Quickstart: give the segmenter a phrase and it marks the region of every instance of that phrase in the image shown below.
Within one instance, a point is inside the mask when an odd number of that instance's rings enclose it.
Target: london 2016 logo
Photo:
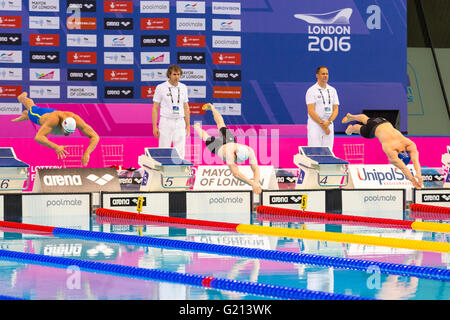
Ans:
[[[308,51],[313,52],[349,52],[351,49],[351,19],[353,12],[353,8],[343,8],[338,10],[322,13],[295,13],[294,17],[307,23],[308,45]],[[367,30],[377,30],[381,29],[381,10],[379,6],[371,5],[366,10],[367,17],[366,24]],[[356,30],[357,33],[362,30]]]
[[[354,9],[349,8],[345,8],[335,11],[318,14],[295,14],[294,17],[308,23],[308,32],[309,36],[308,51],[323,51],[327,52],[332,51],[341,51],[346,52],[351,50],[350,37],[351,33],[350,18]]]

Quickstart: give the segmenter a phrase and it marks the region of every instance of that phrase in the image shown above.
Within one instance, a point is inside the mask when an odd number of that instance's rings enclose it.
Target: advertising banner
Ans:
[[[115,168],[64,168],[62,169],[37,169],[36,176],[33,188],[33,192],[43,192],[47,193],[64,192],[89,192],[112,191],[120,191],[121,189],[118,178],[117,171]]]
[[[424,204],[431,205],[446,207],[450,207],[450,189],[446,188],[434,188],[430,189],[426,189],[414,190],[414,203]]]
[[[14,1],[2,2],[0,20],[0,40],[5,45],[0,51],[0,68],[13,64],[23,74],[0,74],[0,86],[8,85],[1,95],[4,103],[14,103],[19,92],[27,90],[37,103],[77,113],[102,135],[146,136],[151,122],[150,113],[143,124],[142,113],[134,114],[133,120],[124,122],[135,104],[152,104],[152,99],[141,92],[166,80],[165,72],[170,64],[179,64],[184,70],[182,80],[187,86],[205,86],[205,96],[192,97],[191,103],[211,102],[224,104],[223,111],[237,105],[243,106],[226,115],[227,121],[236,124],[303,125],[308,121],[305,98],[306,90],[316,82],[316,68],[323,65],[328,68],[330,76],[329,82],[338,92],[340,102],[349,113],[361,113],[361,104],[366,109],[400,110],[401,130],[407,130],[406,64],[406,0],[311,0],[155,1],[32,0]],[[112,115],[106,104],[127,103],[117,115]],[[19,126],[6,117],[0,117],[0,126]],[[30,70],[36,63],[38,68],[56,71],[32,72],[29,78]],[[194,116],[208,124],[214,124],[212,117]],[[336,120],[335,131],[345,131],[345,126]],[[31,126],[20,125],[28,135],[32,133]],[[73,68],[88,70],[74,76]],[[97,72],[96,76],[89,77],[90,70]],[[41,86],[36,83],[43,81],[49,85]],[[111,76],[110,70],[114,70],[118,76]]]
[[[397,219],[404,220],[405,200],[405,191],[397,189],[385,190],[356,190],[342,189],[342,213],[345,214],[367,217],[386,218]]]
[[[326,190],[281,190],[277,191],[263,191],[262,196],[262,205],[282,208],[298,210],[303,209],[307,211],[320,212],[325,212],[326,194]],[[306,195],[305,205],[302,209],[302,196],[304,200]]]

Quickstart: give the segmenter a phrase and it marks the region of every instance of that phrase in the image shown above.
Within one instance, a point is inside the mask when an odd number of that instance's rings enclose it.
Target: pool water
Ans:
[[[121,265],[252,282],[384,300],[448,300],[450,296],[450,282],[369,272],[259,259],[254,259],[208,253],[77,239],[68,239],[45,235],[14,232],[10,230],[0,230],[0,249],[21,252]],[[243,300],[272,299],[267,297],[221,290],[100,273],[81,271],[74,267],[58,268],[45,265],[27,264],[9,260],[0,260],[0,296],[37,300],[83,300],[87,299],[100,300]],[[319,255],[450,269],[449,253],[429,252],[394,248],[302,239],[234,233],[196,228],[182,228],[175,225],[137,224],[115,224],[93,215],[80,228],[86,230],[214,244]],[[361,226],[335,225],[318,222],[304,222],[299,218],[286,221],[268,218],[252,212],[251,216],[213,217],[207,214],[188,218],[222,221],[291,228],[305,227],[312,230],[349,233],[407,239],[424,240],[450,243],[450,235],[443,233],[419,232],[408,230],[377,228]],[[55,221],[43,216],[30,223],[55,226]],[[66,216],[65,221],[72,221],[75,227],[86,217]]]

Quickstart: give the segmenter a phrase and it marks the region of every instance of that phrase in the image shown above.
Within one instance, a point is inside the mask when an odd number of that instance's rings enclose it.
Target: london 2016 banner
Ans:
[[[26,90],[37,105],[78,113],[102,136],[150,136],[152,99],[156,85],[166,80],[166,69],[171,64],[179,64],[183,70],[182,82],[188,86],[193,122],[199,120],[211,125],[214,121],[200,109],[204,102],[213,102],[229,124],[246,125],[305,125],[307,118],[305,95],[307,88],[316,82],[315,68],[322,65],[328,68],[330,76],[329,83],[337,89],[340,102],[339,121],[346,112],[359,113],[364,109],[383,109],[400,110],[401,130],[406,130],[407,104],[405,89],[406,75],[406,0],[301,0],[163,1],[35,0],[9,0],[0,3],[0,136],[33,137],[38,127],[31,124],[11,124],[11,120],[23,111],[15,96]],[[344,131],[343,125],[336,121],[335,131]]]

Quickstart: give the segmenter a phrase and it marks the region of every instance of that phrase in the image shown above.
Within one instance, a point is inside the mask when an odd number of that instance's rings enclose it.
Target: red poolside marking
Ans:
[[[256,210],[257,213],[266,214],[282,215],[291,216],[315,218],[320,218],[325,219],[331,222],[335,221],[346,222],[358,222],[374,224],[384,224],[392,226],[396,225],[403,227],[411,228],[411,224],[415,221],[410,221],[402,220],[381,218],[369,217],[363,217],[347,215],[314,212],[281,208],[265,206],[258,206]]]
[[[445,214],[450,215],[450,207],[434,206],[430,205],[420,204],[415,203],[410,205],[410,209],[411,211],[424,212],[437,213],[441,214]]]
[[[203,220],[191,219],[172,217],[166,217],[154,215],[146,214],[140,214],[129,212],[100,208],[95,211],[96,215],[113,217],[117,218],[150,221],[166,222],[168,223],[190,225],[202,226],[213,227],[231,230],[236,231],[236,229],[239,224],[222,222],[210,221]]]
[[[205,277],[202,281],[202,286],[204,287],[211,288],[211,283],[213,279],[214,281],[215,277],[209,276],[210,277]]]
[[[26,224],[22,223],[5,221],[0,221],[0,227],[4,227],[14,229],[30,230],[35,231],[50,233],[52,233],[55,228],[56,227],[43,226],[30,224]]]

